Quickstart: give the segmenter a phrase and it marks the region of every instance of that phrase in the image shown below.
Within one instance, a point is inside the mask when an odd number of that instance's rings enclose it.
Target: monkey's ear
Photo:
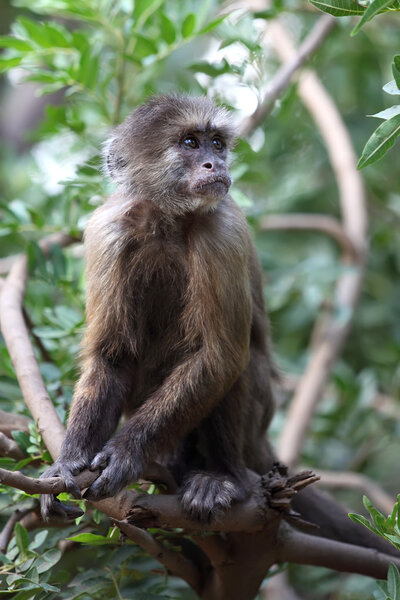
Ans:
[[[128,163],[128,162],[122,155],[115,138],[113,138],[107,142],[106,142],[104,150],[105,165],[105,169],[108,174],[113,181],[120,182],[123,178],[123,172]]]

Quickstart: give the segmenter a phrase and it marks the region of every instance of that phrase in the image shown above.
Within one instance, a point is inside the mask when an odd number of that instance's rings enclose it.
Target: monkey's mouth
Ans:
[[[197,195],[205,196],[213,198],[218,198],[226,195],[231,184],[231,179],[227,176],[209,176],[206,178],[199,179],[196,183],[192,188],[193,192]]]

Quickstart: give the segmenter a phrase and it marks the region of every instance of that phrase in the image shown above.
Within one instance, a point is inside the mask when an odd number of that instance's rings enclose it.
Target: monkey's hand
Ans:
[[[74,460],[68,460],[60,458],[55,461],[53,465],[42,474],[39,478],[44,478],[59,477],[63,479],[66,491],[70,492],[76,499],[80,499],[81,495],[80,490],[75,481],[74,476],[89,466],[89,461],[82,458]],[[42,517],[46,522],[52,518],[56,518],[66,520],[75,519],[83,514],[80,508],[71,505],[67,505],[60,502],[55,495],[43,494],[40,499]]]
[[[90,470],[94,470],[101,469],[101,474],[86,491],[83,497],[89,500],[98,500],[113,496],[132,482],[137,480],[143,472],[144,466],[143,458],[137,448],[133,449],[121,439],[116,436],[107,443],[102,451],[97,454],[90,465]]]

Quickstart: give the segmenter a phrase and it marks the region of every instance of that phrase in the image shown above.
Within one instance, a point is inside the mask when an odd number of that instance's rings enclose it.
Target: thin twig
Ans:
[[[156,540],[147,532],[125,521],[114,520],[115,523],[124,534],[130,539],[136,543],[153,557],[164,565],[172,574],[182,578],[199,594],[201,588],[200,577],[200,572],[194,563],[180,553],[169,549]]]

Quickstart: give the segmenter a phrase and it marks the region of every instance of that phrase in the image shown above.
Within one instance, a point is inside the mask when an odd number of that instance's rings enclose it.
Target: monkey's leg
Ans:
[[[90,357],[85,361],[83,373],[75,389],[66,436],[63,442],[60,455],[53,465],[41,475],[45,478],[59,476],[63,478],[67,488],[76,498],[81,498],[80,491],[75,482],[74,475],[89,467],[94,456],[101,450],[116,428],[125,402],[130,389],[132,376],[130,370],[122,361],[111,362],[99,354]],[[41,507],[43,519],[48,519],[52,514],[61,517],[68,517],[68,510],[52,495],[41,495]]]
[[[204,522],[209,522],[217,516],[219,512],[227,510],[233,502],[244,500],[248,494],[246,473],[242,455],[243,439],[243,422],[244,412],[242,406],[245,382],[240,377],[230,391],[198,428],[200,453],[205,454],[205,468],[204,472],[195,471],[189,472],[183,483],[180,492],[182,507],[189,517]]]

